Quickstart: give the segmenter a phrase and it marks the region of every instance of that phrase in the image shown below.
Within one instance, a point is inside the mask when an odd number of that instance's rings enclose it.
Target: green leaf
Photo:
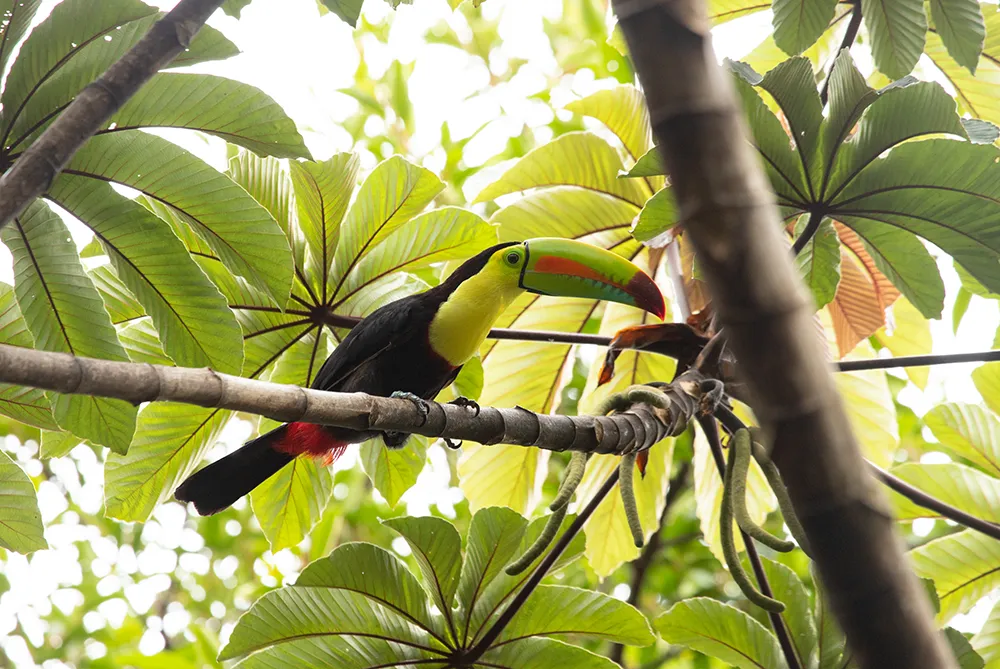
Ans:
[[[677,603],[655,621],[655,627],[663,639],[669,643],[683,646],[718,659],[740,669],[779,669],[785,666],[776,638],[759,623],[745,613],[715,600],[697,597]]]
[[[110,265],[102,265],[92,268],[87,272],[97,289],[114,325],[122,325],[145,316],[145,312],[143,308],[114,272]],[[103,256],[103,248],[95,237],[95,241],[102,250]]]
[[[462,367],[458,375],[452,385],[452,389],[457,397],[464,397],[471,400],[476,401],[480,398],[484,387],[484,371],[481,360],[477,355],[466,362]]]
[[[239,19],[241,12],[246,6],[250,4],[251,0],[225,0],[221,8],[226,15]]]
[[[309,532],[319,519],[333,490],[333,477],[327,465],[319,459],[304,456],[295,458],[250,493],[250,499],[254,514],[270,544],[273,553],[298,544]]]
[[[835,13],[836,1],[822,0],[776,0],[773,6],[774,39],[780,48],[790,55],[797,55],[815,43],[826,30]]]
[[[820,129],[823,119],[823,104],[816,89],[812,64],[808,58],[800,57],[790,59],[776,66],[764,76],[759,85],[772,96],[784,115],[802,163],[802,169],[810,194],[814,193],[815,187],[812,181],[816,176],[815,166],[820,138]],[[806,0],[798,5],[816,4],[816,0]]]
[[[875,162],[884,152],[906,140],[930,134],[951,134],[965,138],[965,131],[957,114],[954,100],[939,84],[927,82],[884,90],[866,110],[856,132],[841,148],[837,155],[828,179],[827,195],[835,200],[837,192],[845,186],[861,171]],[[913,113],[913,109],[919,109],[921,113]]]
[[[1000,561],[1000,542],[972,530],[963,531],[934,540],[913,550],[910,554],[915,570],[919,576],[934,579],[942,608],[938,616],[939,622],[946,622],[957,614],[966,612],[984,596],[1000,586],[1000,570],[996,569]]]
[[[20,218],[0,231],[0,237],[14,257],[15,293],[19,307],[38,350],[60,352],[115,361],[127,361],[127,357],[94,286],[80,264],[75,245],[61,219],[43,203],[35,200]],[[58,425],[80,437],[107,446],[119,454],[127,451],[135,429],[136,407],[125,401],[79,395],[49,394],[54,416]]]
[[[432,172],[408,162],[399,156],[394,156],[379,164],[363,182],[340,228],[339,239],[333,259],[330,281],[334,287],[328,294],[333,298],[338,297],[345,283],[368,250],[376,246],[427,206],[444,189],[444,184]]]
[[[357,28],[357,22],[363,4],[363,0],[319,0],[322,4],[342,20],[353,28]]]
[[[423,576],[424,581],[438,608],[445,616],[450,616],[455,592],[459,584],[460,571],[462,567],[461,542],[459,534],[451,524],[441,519],[432,517],[401,517],[383,521],[383,525],[397,532],[406,540],[412,551]]]
[[[219,660],[231,659],[255,653],[243,666],[318,666],[357,667],[390,666],[416,658],[435,657],[417,650],[428,646],[431,637],[394,612],[369,599],[365,594],[337,588],[302,586],[297,585],[266,593],[239,620],[226,646],[220,653]],[[323,662],[323,656],[335,657],[348,647],[355,647],[357,657],[347,662]],[[387,665],[378,660],[395,659]]]
[[[432,633],[442,633],[441,619],[432,616],[427,605],[426,593],[412,574],[395,556],[383,549],[368,543],[348,543],[337,547],[328,557],[319,559],[307,566],[294,585],[343,589],[361,594],[395,612],[416,625]]]
[[[476,512],[471,522],[467,541],[465,561],[462,567],[457,593],[458,603],[465,612],[474,611],[479,598],[514,557],[529,523],[519,514],[504,507],[492,507]],[[463,639],[469,640],[469,624],[466,624]],[[517,617],[521,618],[524,614],[522,610]]]
[[[824,218],[813,236],[801,250],[794,260],[805,283],[812,293],[817,308],[825,307],[834,297],[840,280],[841,253],[839,239],[830,219]],[[797,238],[802,235],[810,217],[802,215],[796,225],[794,234]]]
[[[1000,363],[988,363],[973,370],[972,377],[974,384],[992,413],[1000,416]],[[991,446],[988,458],[991,462],[998,463],[994,466],[1000,471],[1000,447],[995,439],[991,438],[995,435],[992,429],[994,424],[991,420],[990,442]]]
[[[749,14],[768,9],[771,7],[771,3],[760,0],[709,0],[708,5],[708,11],[709,17],[713,25],[724,23]]]
[[[83,441],[69,432],[42,430],[40,438],[39,454],[39,458],[46,459],[68,455],[76,446],[82,443]]]
[[[958,330],[971,302],[972,293],[961,285],[956,293],[955,300],[952,312],[952,327],[953,335],[957,335]]]
[[[135,203],[116,194],[110,186],[92,179],[60,174],[47,196],[88,225],[95,233],[109,257],[117,275],[151,318],[167,354],[181,367],[210,367],[224,373],[239,373],[243,362],[242,339],[238,324],[225,298],[198,267],[168,224]]]
[[[1000,602],[997,602],[993,607],[985,623],[978,633],[971,639],[971,645],[987,664],[992,669],[1000,659]]]
[[[272,98],[257,88],[241,82],[205,74],[160,73],[151,78],[112,118],[113,128],[100,133],[118,132],[147,126],[185,128],[209,133],[231,143],[245,147],[259,154],[288,158],[310,158],[310,154],[292,120]]]
[[[402,495],[415,484],[426,463],[428,439],[412,434],[403,449],[388,449],[381,439],[372,439],[360,445],[361,462],[373,485],[386,500],[390,507],[395,507]]]
[[[925,415],[924,421],[939,441],[944,449],[971,462],[993,476],[1000,476],[1000,420],[994,415],[979,406],[961,403],[945,403],[935,407]],[[981,385],[982,374],[976,375],[984,368],[978,368],[972,375],[981,393],[983,392]]]
[[[1000,100],[995,94],[995,88],[1000,78],[1000,17],[995,5],[987,3],[979,7],[985,21],[986,36],[979,62],[974,74],[963,66],[957,63],[949,53],[938,27],[933,25],[928,35],[925,53],[955,88],[957,101],[961,110],[974,117],[995,123],[1000,123]]]
[[[340,234],[340,227],[357,180],[360,163],[357,155],[352,153],[340,153],[323,162],[293,162],[289,164],[298,213],[299,225],[306,242],[306,258],[299,262],[316,293],[324,299],[328,296],[329,275]]]
[[[821,153],[825,166],[824,178],[828,178],[828,173],[838,152],[866,108],[878,98],[878,94],[868,84],[855,65],[849,50],[842,50],[837,56],[830,74],[828,91],[829,111],[826,123],[822,126]]]
[[[934,27],[953,59],[974,75],[984,43],[986,31],[983,15],[976,0],[930,0],[930,11]]]
[[[859,228],[867,222],[895,226],[921,236],[947,252],[987,288],[1000,291],[1000,274],[997,270],[997,254],[1000,250],[1000,229],[987,223],[987,219],[1000,213],[1000,165],[996,162],[1000,155],[996,148],[943,139],[930,139],[896,146],[887,156],[868,165],[833,199],[830,215],[852,228]]]
[[[762,564],[773,593],[773,597],[786,605],[786,611],[781,614],[789,633],[792,644],[799,659],[799,666],[806,667],[811,666],[811,658],[817,653],[818,641],[817,631],[808,595],[802,582],[794,571],[782,564],[762,557]]]
[[[145,522],[157,504],[167,499],[179,483],[193,472],[205,453],[218,437],[230,414],[226,411],[172,403],[154,402],[146,406],[139,414],[136,438],[127,455],[110,454],[105,465],[105,514],[111,517],[130,522]]]
[[[408,79],[412,72],[412,64],[406,67],[398,60],[394,60],[390,66],[387,76],[390,81],[390,104],[398,119],[402,121],[405,128],[413,128],[413,110],[407,84]]]
[[[646,647],[654,642],[655,638],[645,617],[633,606],[605,594],[575,587],[555,586],[539,586],[532,593],[513,621],[504,630],[498,640],[498,644],[534,636],[581,634],[598,637],[611,642]]]
[[[0,126],[4,132],[3,146],[9,146],[11,128],[21,115],[27,102],[41,85],[50,79],[85,47],[124,24],[153,14],[157,10],[136,0],[108,0],[95,5],[87,0],[66,0],[54,7],[52,11],[31,33],[22,45],[7,77],[0,100],[4,109],[4,119]],[[81,89],[78,85],[72,92],[70,99]]]
[[[875,335],[880,344],[898,357],[903,356],[930,354],[932,350],[932,340],[929,322],[904,298],[899,298],[892,304],[892,335],[889,334],[887,328],[880,329]],[[923,391],[929,378],[929,369],[925,367],[909,367],[905,370],[909,379]]]
[[[34,485],[30,479],[6,453],[0,451],[0,547],[20,553],[28,553],[49,548],[44,536],[41,514],[39,509]]]
[[[167,206],[209,246],[228,269],[264,292],[279,305],[285,305],[292,279],[293,267],[287,239],[271,215],[243,189],[205,163],[164,139],[135,130],[94,137],[76,154],[65,172],[119,183],[138,190],[152,200]]]
[[[968,118],[962,118],[961,122],[971,142],[975,144],[991,144],[1000,139],[1000,127],[989,122],[978,119]]]
[[[834,382],[843,400],[852,429],[857,436],[864,456],[880,467],[886,468],[891,465],[893,456],[899,444],[899,431],[895,405],[884,371],[872,370],[835,375]],[[875,357],[871,345],[863,341],[846,359],[866,359]]]
[[[619,173],[619,178],[632,178],[657,176],[666,175],[666,168],[663,163],[659,148],[654,146],[641,156],[631,168],[623,173]]]
[[[646,202],[641,211],[632,233],[636,239],[653,248],[659,248],[666,245],[673,236],[663,234],[672,230],[680,220],[676,202],[672,192],[669,188],[663,188],[657,192]]]
[[[368,249],[354,267],[344,281],[340,300],[334,303],[334,309],[348,297],[395,272],[416,270],[434,263],[468,258],[497,242],[496,229],[471,211],[455,207],[446,207],[422,214],[402,224],[382,241]]]
[[[644,94],[632,85],[620,85],[613,88],[599,91],[584,98],[567,104],[566,109],[575,113],[594,118],[600,121],[620,139],[625,148],[634,160],[638,161],[653,149],[651,129],[648,109]],[[663,186],[661,181],[656,187]]]
[[[163,351],[161,342],[151,320],[148,316],[128,322],[118,329],[118,337],[126,351],[130,361],[169,366],[174,366],[174,361],[167,357]]]
[[[866,26],[871,37],[872,50],[875,63],[879,70],[892,79],[898,79],[910,73],[923,50],[927,28],[927,24],[922,2],[915,2],[911,0],[862,0],[862,11]]]
[[[4,17],[4,24],[0,30],[0,72],[6,71],[6,65],[17,44],[25,35],[39,7],[41,0],[1,0],[0,5],[0,12]]]
[[[59,429],[52,415],[51,406],[45,392],[39,389],[0,383],[0,413],[21,422],[38,427],[46,431]],[[0,343],[29,348],[33,348],[33,339],[22,316],[16,300],[14,288],[5,283],[0,283]]]
[[[504,173],[502,177],[484,189],[477,197],[475,202],[486,202],[507,194],[544,186],[574,186],[603,193],[640,207],[650,195],[641,182],[631,179],[618,179],[617,175],[622,168],[622,162],[616,150],[604,140],[589,132],[572,132],[560,136],[555,139],[532,150]]]
[[[102,12],[95,12],[88,0],[73,0],[59,4],[48,20],[33,31],[30,40],[34,43],[42,30],[46,36],[27,54],[33,71],[26,73],[31,89],[20,114],[8,116],[7,145],[12,147],[29,145],[82,89],[96,79],[143,38],[163,13],[154,13],[144,4],[119,0],[102,4]],[[235,46],[214,28],[204,26],[193,39],[188,48],[162,69],[175,68],[232,56],[239,52]],[[49,45],[44,40],[58,40]],[[144,17],[132,21],[136,15]]]
[[[482,666],[491,667],[515,667],[519,669],[550,669],[554,667],[572,667],[576,669],[614,669],[620,666],[607,658],[593,653],[587,650],[552,639],[542,638],[530,638],[490,649],[482,658]]]
[[[815,611],[814,618],[818,635],[817,646],[818,669],[844,669],[843,655],[845,650],[845,638],[833,613],[829,606],[828,597],[818,578],[815,567],[811,567],[816,594]]]
[[[973,648],[968,638],[956,629],[950,627],[943,630],[958,663],[960,669],[983,669],[985,664],[983,659]]]

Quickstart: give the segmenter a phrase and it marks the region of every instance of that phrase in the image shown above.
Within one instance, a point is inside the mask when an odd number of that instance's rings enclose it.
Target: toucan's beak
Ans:
[[[557,238],[536,238],[524,242],[527,252],[520,279],[520,286],[530,292],[546,295],[595,299],[617,302],[637,307],[664,319],[665,306],[662,294],[652,279],[638,267],[622,257],[604,249],[581,242]]]

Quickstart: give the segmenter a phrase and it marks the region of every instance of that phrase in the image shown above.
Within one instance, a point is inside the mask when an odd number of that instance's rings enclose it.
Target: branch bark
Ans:
[[[786,482],[797,513],[804,526],[838,618],[861,667],[885,669],[936,669],[957,667],[954,658],[934,626],[932,610],[919,583],[906,564],[887,503],[865,465],[834,386],[820,341],[815,337],[811,304],[780,237],[781,223],[770,189],[750,145],[731,82],[716,62],[703,3],[698,0],[612,0],[647,98],[655,135],[669,173],[683,224],[695,247],[717,311],[755,401],[752,406],[774,439],[772,456]]]
[[[76,152],[90,137],[104,126],[115,112],[140,89],[142,85],[186,48],[211,14],[223,4],[223,0],[181,0],[176,7],[159,20],[140,41],[96,80],[81,91],[66,109],[0,179],[0,229],[4,226],[47,189]]]

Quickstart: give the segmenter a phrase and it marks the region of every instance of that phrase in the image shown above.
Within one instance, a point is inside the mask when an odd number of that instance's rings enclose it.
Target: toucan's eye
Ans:
[[[507,263],[513,266],[518,264],[520,260],[520,254],[516,252],[511,252],[507,254],[506,259]]]

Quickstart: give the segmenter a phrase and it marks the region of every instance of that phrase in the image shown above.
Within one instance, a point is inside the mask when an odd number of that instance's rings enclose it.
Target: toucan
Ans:
[[[434,398],[455,379],[463,365],[476,354],[497,318],[521,293],[599,299],[635,306],[663,318],[665,306],[662,294],[651,278],[631,262],[609,251],[582,242],[557,238],[539,238],[521,242],[500,243],[484,250],[460,265],[445,281],[427,291],[396,300],[376,310],[353,328],[327,359],[313,381],[312,388],[340,392],[364,392],[372,395],[405,397],[419,403]],[[328,464],[341,455],[349,444],[358,443],[380,436],[388,448],[401,448],[409,435],[403,433],[364,431],[292,421],[266,433],[187,478],[175,491],[175,499],[193,504],[200,515],[212,515],[228,507],[300,455],[324,458]]]

